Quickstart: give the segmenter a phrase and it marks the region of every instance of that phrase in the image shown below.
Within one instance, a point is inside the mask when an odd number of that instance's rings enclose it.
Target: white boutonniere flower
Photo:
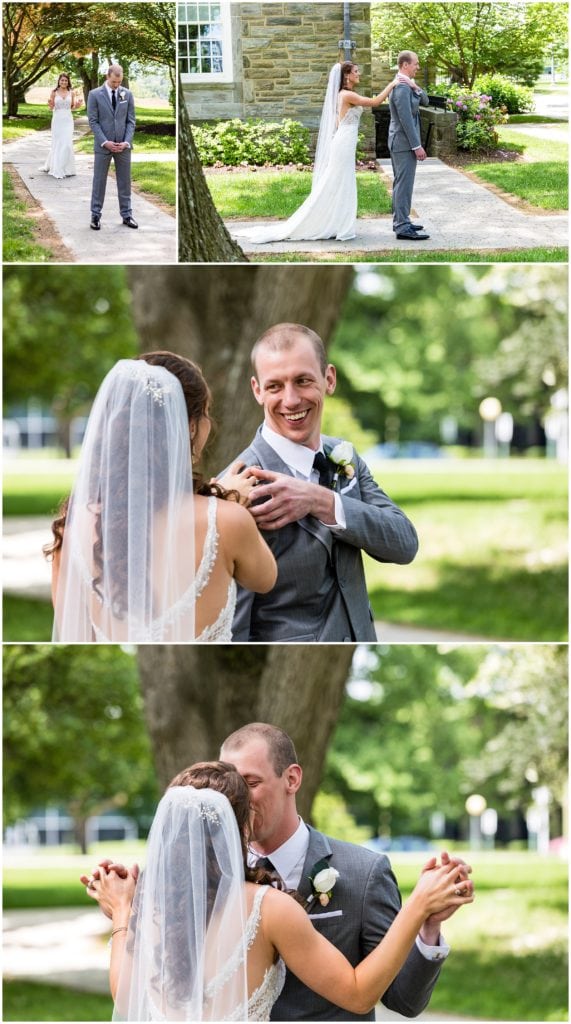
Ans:
[[[328,459],[336,466],[336,472],[332,484],[333,488],[340,476],[346,477],[349,481],[355,476],[355,468],[352,463],[355,456],[353,445],[349,442],[345,441],[341,441],[329,452],[326,453]]]
[[[326,860],[320,860],[313,868],[309,877],[311,882],[313,891],[311,896],[307,900],[308,903],[317,898],[322,906],[325,907],[329,904],[332,896],[332,892],[340,873],[334,868],[330,867]]]
[[[125,90],[120,90],[119,92],[119,96],[121,101],[124,101],[126,97],[126,93]]]

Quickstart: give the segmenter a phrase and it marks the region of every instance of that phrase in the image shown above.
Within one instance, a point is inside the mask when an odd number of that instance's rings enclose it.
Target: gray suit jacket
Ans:
[[[337,483],[348,527],[340,534],[335,534],[311,515],[275,531],[265,531],[264,536],[276,557],[278,565],[278,581],[270,593],[259,595],[240,589],[233,629],[233,641],[283,642],[372,641],[376,639],[372,614],[368,599],[361,551],[365,551],[378,561],[405,564],[413,560],[418,548],[416,531],[405,515],[376,484],[363,460],[356,456],[356,474],[351,481],[343,477]],[[262,437],[260,428],[252,444],[237,457],[246,463],[290,475],[291,471]],[[338,443],[339,439],[323,437],[328,449]]]
[[[396,85],[389,97],[390,117],[388,140],[389,151],[394,152],[410,151],[422,145],[420,130],[419,106],[428,106],[429,100],[428,95],[423,91],[418,95],[406,82]]]
[[[304,899],[312,893],[308,876],[316,862],[325,859],[341,873],[333,889],[330,904],[324,909],[316,899],[306,906],[313,925],[344,954],[354,967],[361,962],[381,941],[401,906],[400,894],[388,858],[358,846],[332,839],[310,828],[310,841],[299,890]],[[417,1016],[427,1005],[441,968],[441,962],[426,959],[415,945],[398,975],[382,997],[382,1002],[388,1008],[408,1017]],[[329,1021],[374,1020],[374,1010],[362,1016],[342,1009],[313,992],[288,971],[284,988],[272,1011],[271,1021]]]
[[[126,142],[132,147],[132,143],[135,129],[135,111],[133,94],[121,85],[117,91],[117,104],[115,114],[105,85],[95,89],[91,90],[88,96],[87,111],[89,124],[94,136],[94,148],[97,153],[105,141]]]

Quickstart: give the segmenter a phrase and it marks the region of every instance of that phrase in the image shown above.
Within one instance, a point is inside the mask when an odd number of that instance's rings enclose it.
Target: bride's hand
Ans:
[[[99,904],[103,912],[116,923],[118,919],[125,920],[129,915],[132,902],[136,887],[138,869],[129,871],[125,877],[121,877],[118,872],[101,865],[99,871],[99,877],[92,879],[87,888],[89,893]]]
[[[211,483],[217,483],[226,490],[233,490],[238,492],[240,496],[240,504],[248,507],[251,496],[251,493],[257,482],[256,478],[252,472],[252,467],[248,467],[245,463],[238,461],[234,463],[223,477],[217,480],[213,479]]]
[[[442,855],[442,862],[439,866],[434,857],[425,866],[409,900],[422,906],[425,919],[434,923],[447,919],[458,907],[474,902],[474,886],[467,876],[471,868],[458,859],[449,857],[447,853]]]

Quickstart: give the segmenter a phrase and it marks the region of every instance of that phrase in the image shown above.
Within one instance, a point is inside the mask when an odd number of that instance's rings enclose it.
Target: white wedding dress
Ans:
[[[74,124],[71,109],[71,96],[62,97],[56,93],[51,125],[51,145],[50,152],[43,170],[52,176],[59,179],[75,175],[76,171],[73,147],[73,128]]]
[[[360,119],[364,108],[354,104],[339,123],[332,140],[327,165],[313,184],[311,193],[301,206],[287,221],[270,224],[245,233],[245,237],[251,242],[259,244],[268,242],[288,240],[312,240],[333,238],[343,241],[355,238],[357,213],[357,191],[355,159]]]
[[[269,1021],[271,1009],[278,998],[284,986],[286,974],[286,965],[280,957],[277,962],[273,964],[268,968],[260,985],[252,994],[248,1001],[248,1021]],[[261,919],[261,903],[269,887],[265,885],[260,887],[254,898],[253,907],[246,924],[247,948],[251,947],[257,935]]]

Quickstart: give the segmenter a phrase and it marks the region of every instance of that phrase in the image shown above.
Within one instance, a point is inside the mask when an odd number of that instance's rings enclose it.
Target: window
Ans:
[[[185,2],[178,5],[178,53],[181,75],[184,82],[233,81],[231,44],[230,7],[229,2]]]

